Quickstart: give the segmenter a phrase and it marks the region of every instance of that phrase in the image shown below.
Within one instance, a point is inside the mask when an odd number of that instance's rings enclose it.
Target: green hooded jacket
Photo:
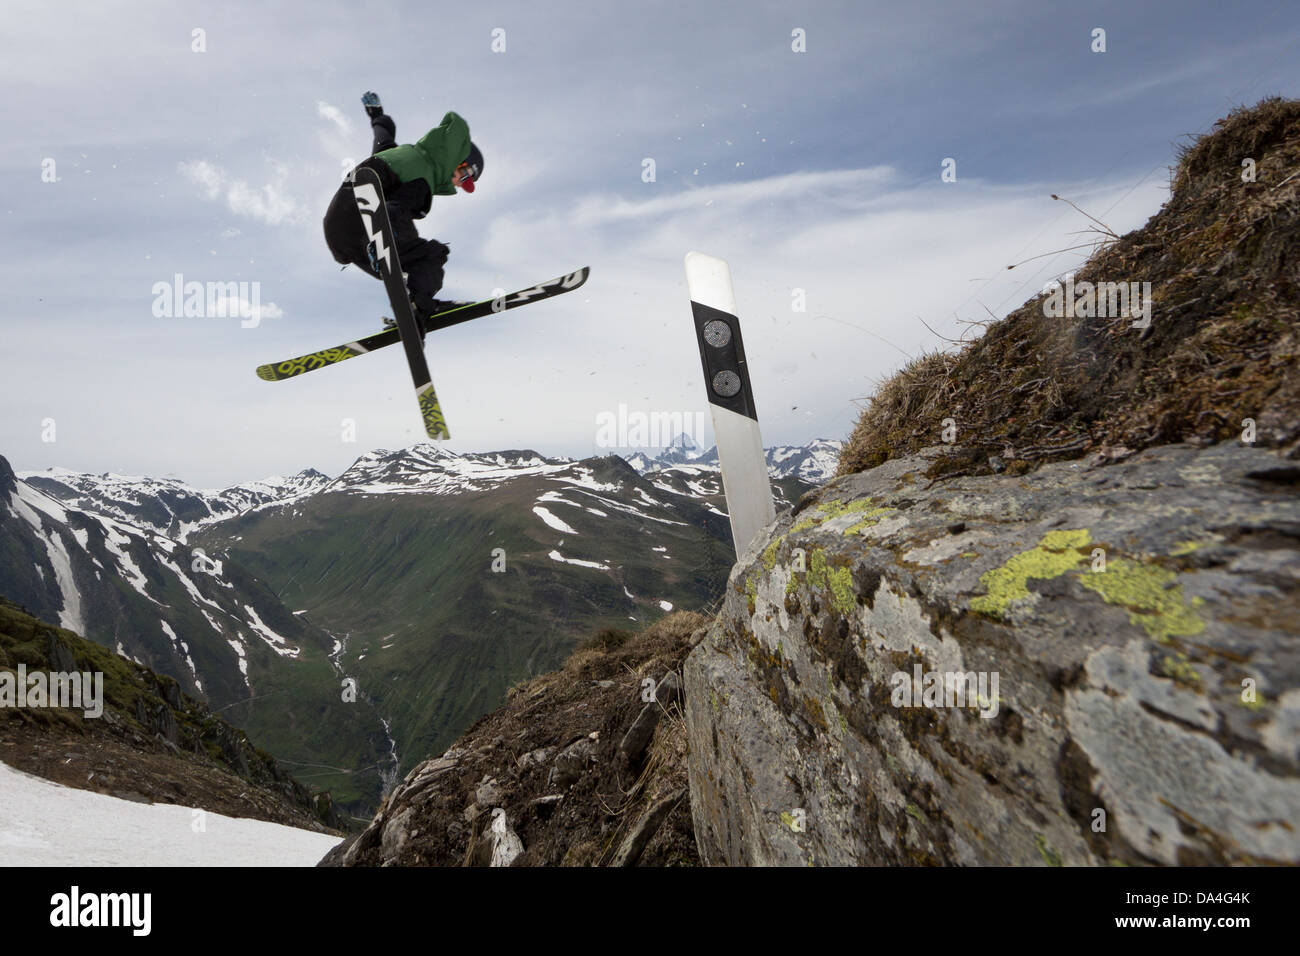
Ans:
[[[451,181],[456,169],[470,153],[470,133],[466,121],[456,113],[448,111],[440,125],[426,133],[417,143],[401,145],[376,153],[403,183],[423,178],[434,195],[452,195],[456,191]]]

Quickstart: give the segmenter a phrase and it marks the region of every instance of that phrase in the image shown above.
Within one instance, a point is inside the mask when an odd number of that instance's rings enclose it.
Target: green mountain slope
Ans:
[[[391,771],[390,746],[382,724],[366,701],[344,703],[340,679],[330,658],[334,640],[319,628],[291,614],[262,582],[236,560],[224,560],[218,574],[195,569],[195,555],[187,545],[107,516],[66,507],[18,478],[0,457],[0,594],[23,604],[40,618],[57,623],[179,682],[181,688],[251,734],[289,768],[332,793],[347,813],[364,813],[378,801],[382,788],[380,769]]]
[[[473,489],[442,481],[438,491],[394,491],[394,476],[407,462],[371,462],[389,484],[380,485],[346,474],[326,491],[282,508],[267,508],[204,531],[198,539],[267,581],[285,604],[328,626],[344,645],[339,661],[388,721],[398,743],[402,770],[454,740],[472,721],[499,704],[512,684],[558,667],[582,636],[602,627],[634,626],[660,617],[673,607],[701,607],[720,593],[733,558],[726,519],[706,502],[673,496],[647,482],[620,459],[613,456],[473,481]]]

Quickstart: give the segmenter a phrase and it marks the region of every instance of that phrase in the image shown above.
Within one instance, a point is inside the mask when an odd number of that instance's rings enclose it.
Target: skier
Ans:
[[[400,260],[417,317],[421,322],[434,313],[465,304],[440,300],[434,297],[442,287],[449,248],[436,240],[420,238],[413,221],[427,215],[434,195],[454,195],[458,187],[472,194],[483,169],[483,156],[470,138],[468,125],[456,112],[447,112],[439,126],[426,133],[415,145],[396,144],[394,121],[384,112],[377,93],[366,92],[361,99],[371,123],[373,137],[372,156],[356,166],[373,168],[380,178]],[[354,265],[376,278],[382,278],[369,257],[367,236],[352,192],[353,172],[349,174],[332,199],[323,222],[326,241],[336,262]]]

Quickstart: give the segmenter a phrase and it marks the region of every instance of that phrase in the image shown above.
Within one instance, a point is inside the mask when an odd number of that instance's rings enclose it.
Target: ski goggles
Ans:
[[[475,180],[477,173],[473,166],[467,163],[462,163],[456,170],[462,176],[459,186],[466,191],[472,193],[475,189]]]

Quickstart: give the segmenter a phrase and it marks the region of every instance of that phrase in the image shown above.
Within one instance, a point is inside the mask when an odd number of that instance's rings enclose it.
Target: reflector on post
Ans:
[[[712,418],[735,549],[738,559],[751,544],[756,534],[775,519],[774,504],[743,346],[728,262],[694,251],[685,256],[686,275]]]

